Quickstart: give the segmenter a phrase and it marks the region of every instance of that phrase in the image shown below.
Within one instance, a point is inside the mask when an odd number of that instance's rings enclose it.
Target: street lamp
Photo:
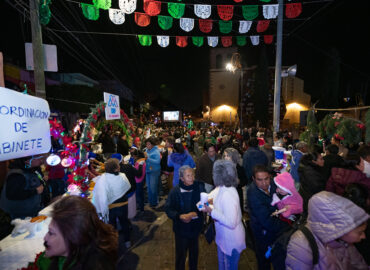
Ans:
[[[243,113],[242,106],[242,98],[243,78],[243,71],[241,63],[241,55],[238,53],[233,53],[231,58],[231,62],[226,64],[226,70],[227,70],[234,73],[237,69],[240,71],[239,90],[239,99],[240,115],[239,119],[240,123],[240,134],[243,135],[243,126],[242,111]]]

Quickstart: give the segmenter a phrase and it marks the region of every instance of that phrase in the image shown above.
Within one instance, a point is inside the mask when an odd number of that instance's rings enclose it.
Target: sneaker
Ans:
[[[131,242],[129,241],[127,241],[123,244],[125,244],[125,246],[127,249],[131,247]]]

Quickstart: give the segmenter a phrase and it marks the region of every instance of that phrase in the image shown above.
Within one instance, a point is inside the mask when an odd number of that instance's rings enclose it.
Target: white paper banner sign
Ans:
[[[194,13],[199,17],[203,19],[206,19],[210,17],[211,13],[211,5],[200,5],[196,4],[195,6],[194,4]]]
[[[251,42],[253,45],[258,45],[259,43],[259,36],[250,36]]]
[[[239,29],[239,33],[246,33],[250,30],[252,23],[252,21],[240,21]]]
[[[163,47],[163,48],[168,46],[169,44],[169,36],[157,36],[157,41],[159,46]]]
[[[137,5],[137,0],[119,0],[119,7],[124,13],[129,14],[133,13],[136,9]]]
[[[264,18],[269,19],[273,19],[277,17],[278,15],[278,4],[273,4],[275,5],[263,5],[263,14]]]
[[[180,25],[181,29],[187,32],[191,32],[189,31],[193,30],[194,26],[194,19],[192,18],[180,18]]]
[[[123,24],[125,21],[125,14],[122,10],[118,9],[109,9],[109,17],[112,22],[117,25]]]
[[[104,92],[104,102],[106,103],[105,110],[106,120],[109,120],[120,119],[120,113],[119,96]]]
[[[0,88],[0,128],[0,161],[41,154],[49,152],[51,148],[50,129],[49,121],[50,111],[48,103],[46,100],[1,87]]]
[[[207,36],[208,44],[208,45],[212,47],[216,47],[218,44],[218,37],[216,36],[209,36],[208,38]]]

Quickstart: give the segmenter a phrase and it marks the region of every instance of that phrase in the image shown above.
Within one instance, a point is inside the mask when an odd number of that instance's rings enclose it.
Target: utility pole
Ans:
[[[280,107],[281,85],[281,72],[282,50],[282,45],[283,23],[283,0],[278,0],[278,9],[277,32],[277,40],[276,51],[275,74],[274,97],[273,125],[274,131],[274,132],[278,132],[280,128]]]
[[[46,98],[45,84],[44,65],[44,59],[42,39],[42,31],[39,19],[39,4],[40,0],[29,0],[30,10],[30,15],[32,38],[33,58],[34,70],[35,92],[37,97]]]

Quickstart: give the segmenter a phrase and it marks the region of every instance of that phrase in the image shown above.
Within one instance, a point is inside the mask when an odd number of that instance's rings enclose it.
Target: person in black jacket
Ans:
[[[193,270],[197,269],[198,255],[198,239],[203,226],[203,213],[198,211],[196,203],[200,201],[200,193],[205,191],[203,183],[194,180],[194,170],[190,167],[185,165],[179,168],[180,179],[181,180],[178,185],[171,190],[165,205],[166,215],[173,220],[173,230],[175,234],[176,264],[175,270],[180,270],[185,269],[185,263],[187,253],[189,249],[189,269]]]
[[[323,157],[324,161],[324,170],[325,178],[328,180],[331,174],[331,169],[335,167],[341,167],[345,166],[344,159],[340,156],[338,154],[339,150],[338,146],[334,144],[331,144],[326,147],[326,155]]]
[[[309,153],[302,156],[298,170],[300,181],[300,185],[299,192],[303,199],[303,203],[304,213],[307,213],[308,207],[308,202],[311,197],[315,194],[321,191],[325,190],[327,180],[325,178],[324,171],[323,173],[324,160],[321,154],[317,152],[312,152],[314,153]]]
[[[120,136],[119,135],[117,142],[117,153],[122,154],[120,155],[124,156],[128,155],[129,151],[129,145],[127,141],[127,136],[128,135],[124,134]]]
[[[12,219],[19,218],[32,217],[37,216],[38,212],[41,208],[41,194],[43,193],[44,187],[42,183],[42,177],[36,169],[38,167],[43,163],[43,157],[36,157],[28,157],[16,159],[10,162],[9,169],[1,195],[0,204],[0,208],[10,215]]]

